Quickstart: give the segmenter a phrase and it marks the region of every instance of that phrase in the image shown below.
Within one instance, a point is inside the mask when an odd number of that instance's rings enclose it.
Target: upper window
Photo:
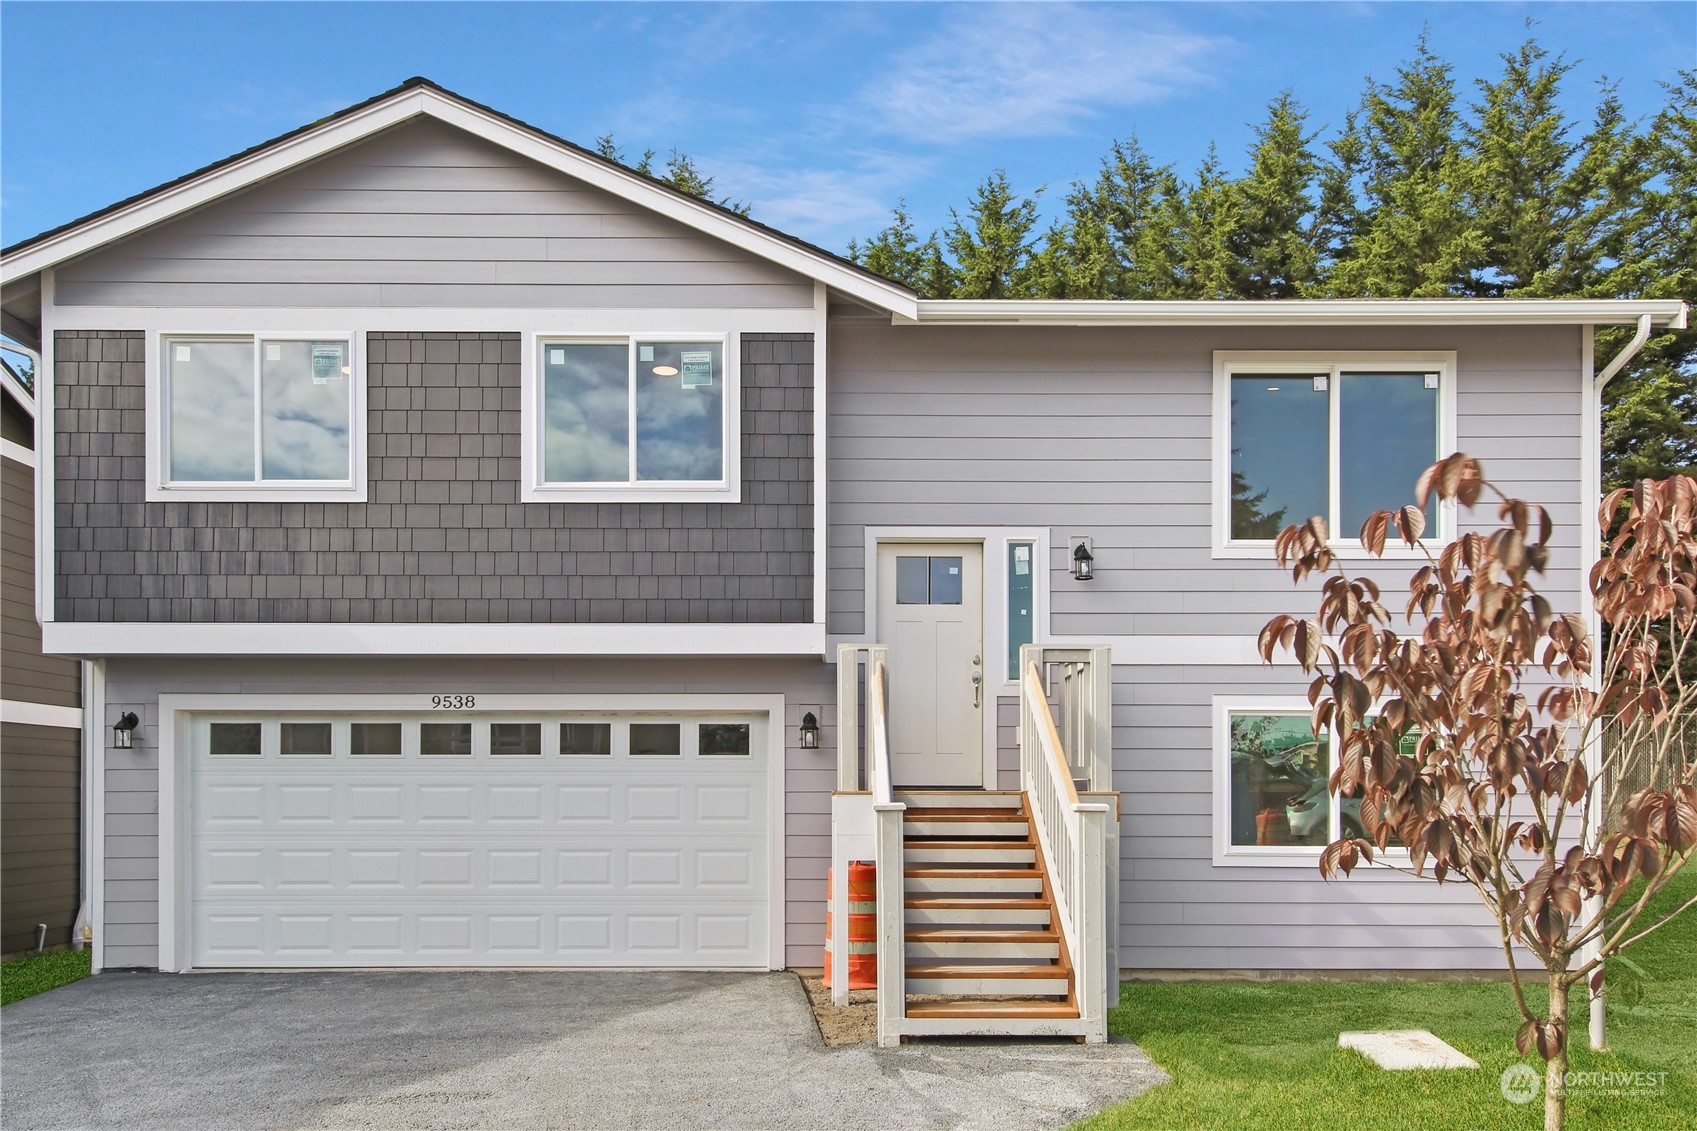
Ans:
[[[730,343],[726,337],[537,338],[528,402],[535,416],[526,439],[526,499],[643,500],[669,501],[702,498],[734,502],[737,481],[736,374]]]
[[[1284,526],[1318,515],[1326,519],[1334,541],[1354,540],[1368,514],[1410,504],[1418,475],[1448,451],[1452,434],[1453,364],[1452,355],[1377,355],[1331,356],[1272,354],[1216,354],[1216,549],[1270,543]],[[1428,530],[1441,537],[1442,515],[1428,508]]]
[[[348,335],[164,336],[158,342],[156,398],[149,415],[152,469],[149,486],[152,498],[286,498],[357,497],[363,477],[359,473],[360,394],[354,337]]]

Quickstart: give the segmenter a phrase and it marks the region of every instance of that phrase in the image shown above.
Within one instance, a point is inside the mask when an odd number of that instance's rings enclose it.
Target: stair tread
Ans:
[[[1007,942],[1056,943],[1060,941],[1059,934],[1050,929],[1034,930],[1012,930],[988,928],[948,929],[928,928],[910,929],[905,933],[908,942],[976,942],[999,943]]]
[[[911,1017],[944,1017],[983,1018],[1014,1017],[1075,1018],[1079,1017],[1077,1006],[1068,1003],[1039,1000],[963,1000],[955,1001],[908,1002],[905,1013]]]
[[[1028,842],[1020,840],[998,839],[984,839],[974,840],[959,838],[934,839],[908,838],[915,847],[994,851],[1031,847]]]
[[[1034,867],[983,867],[961,866],[941,867],[926,865],[904,868],[904,875],[912,877],[987,878],[1001,879],[1042,877],[1042,871]]]
[[[1003,808],[971,808],[940,807],[920,809],[910,808],[903,813],[906,820],[950,821],[965,821],[1024,822],[1028,819],[1023,809]]]
[[[1009,898],[1002,896],[991,896],[977,897],[954,895],[937,896],[911,896],[904,901],[907,907],[943,908],[1012,909],[1051,908],[1051,902],[1047,897],[1033,896],[1018,898]]]
[[[1067,967],[1057,965],[1021,964],[978,965],[910,964],[906,967],[906,976],[911,979],[929,978],[996,979],[1031,979],[1050,980],[1067,978],[1071,972]]]

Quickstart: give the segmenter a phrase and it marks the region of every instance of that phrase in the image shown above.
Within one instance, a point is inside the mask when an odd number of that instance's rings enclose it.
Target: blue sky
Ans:
[[[1112,140],[1136,133],[1155,157],[1189,171],[1213,140],[1234,169],[1268,100],[1287,86],[1310,108],[1312,127],[1336,126],[1359,97],[1365,76],[1389,78],[1424,27],[1466,88],[1525,38],[1528,18],[1542,44],[1580,61],[1567,86],[1570,106],[1588,112],[1600,76],[1616,78],[1630,114],[1653,114],[1664,82],[1697,59],[1697,3],[1492,3],[890,4],[24,3],[0,2],[0,239],[7,245],[371,96],[417,74],[586,146],[610,130],[627,151],[683,149],[764,221],[833,249],[879,228],[902,196],[923,229],[941,225],[990,169],[1003,166],[1022,192],[1046,185],[1053,206],[1073,179],[1089,176]]]

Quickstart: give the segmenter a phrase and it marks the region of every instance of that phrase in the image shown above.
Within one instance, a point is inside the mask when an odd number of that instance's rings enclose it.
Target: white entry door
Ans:
[[[910,787],[981,787],[983,783],[983,714],[985,698],[982,614],[982,546],[975,544],[880,544],[878,556],[878,641],[889,646],[889,708],[892,770],[895,784]]]

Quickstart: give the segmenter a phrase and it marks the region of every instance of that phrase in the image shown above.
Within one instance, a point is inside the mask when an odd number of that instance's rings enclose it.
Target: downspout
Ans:
[[[1644,314],[1638,318],[1634,335],[1591,381],[1586,406],[1587,481],[1584,486],[1588,500],[1586,507],[1593,513],[1601,501],[1601,441],[1603,389],[1643,348],[1652,333],[1652,315]],[[1588,542],[1581,583],[1588,588],[1584,598],[1587,610],[1588,630],[1593,639],[1600,640],[1600,627],[1593,600],[1588,591],[1590,570],[1600,552],[1602,531],[1591,524],[1596,520],[1587,514],[1583,520]],[[1589,990],[1589,1042],[1593,1051],[1606,1048],[1606,1008],[1605,987],[1597,982],[1598,988]],[[1600,806],[1592,806],[1585,835],[1586,847],[1590,849],[1601,842],[1603,815]],[[1599,780],[1602,763],[1601,732],[1593,734],[1586,756],[1593,782]],[[1581,950],[1581,964],[1597,958],[1601,950],[1600,935]],[[1585,919],[1589,920],[1600,908],[1600,898],[1592,897],[1586,901]],[[1594,669],[1588,681],[1595,692],[1598,674]],[[1584,364],[1588,367],[1593,363],[1589,350]],[[1586,338],[1588,347],[1592,336],[1588,331]]]

